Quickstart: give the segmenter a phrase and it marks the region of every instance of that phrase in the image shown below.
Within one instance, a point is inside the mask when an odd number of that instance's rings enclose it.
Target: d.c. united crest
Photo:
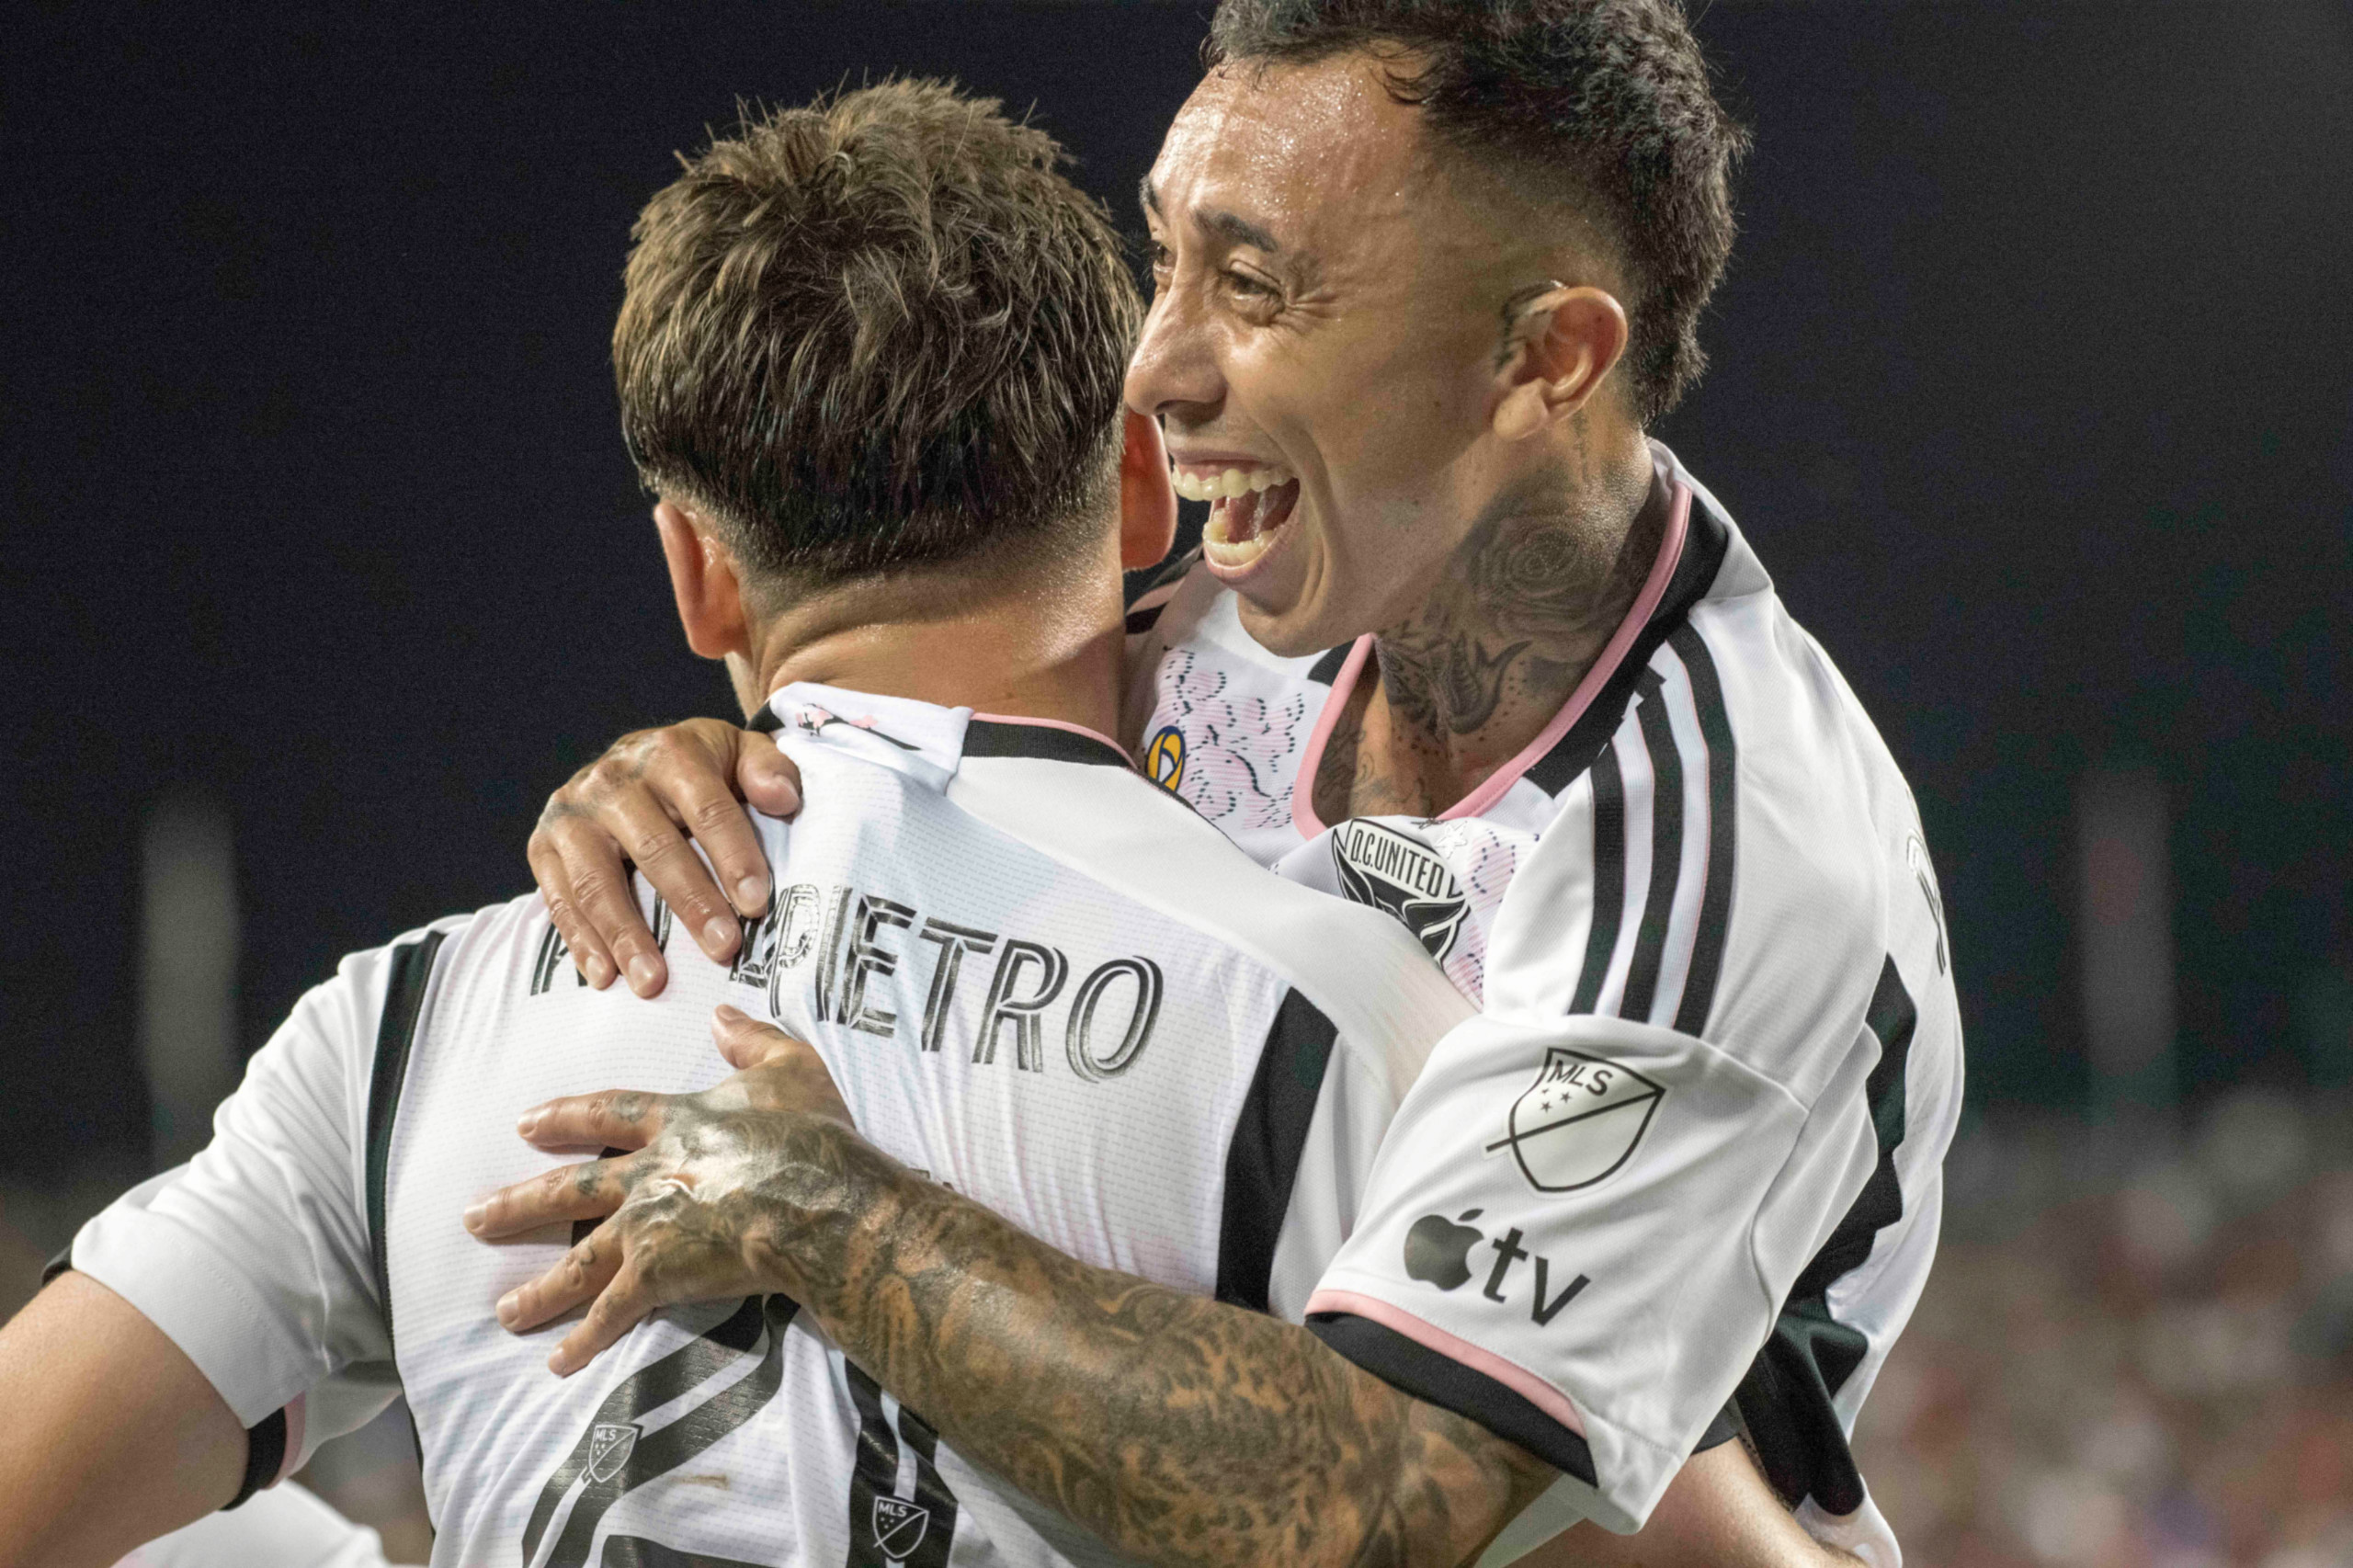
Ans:
[[[1382,910],[1404,924],[1435,960],[1443,960],[1454,943],[1469,909],[1462,887],[1437,851],[1421,840],[1373,819],[1352,819],[1334,829],[1330,844],[1340,889],[1348,899]]]

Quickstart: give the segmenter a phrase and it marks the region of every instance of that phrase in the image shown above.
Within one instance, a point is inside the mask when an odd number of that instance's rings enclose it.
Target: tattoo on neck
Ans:
[[[1406,623],[1377,639],[1382,694],[1400,732],[1392,740],[1443,753],[1449,737],[1472,735],[1494,725],[1534,734],[1564,701],[1631,606],[1657,547],[1660,529],[1647,509],[1637,511],[1630,526],[1507,502],[1479,521],[1457,551],[1443,585]]]

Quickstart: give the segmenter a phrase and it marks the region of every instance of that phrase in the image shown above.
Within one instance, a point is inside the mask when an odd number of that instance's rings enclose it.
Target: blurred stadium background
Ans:
[[[1839,661],[1910,773],[1939,864],[1970,1033],[1971,1110],[1948,1171],[1948,1241],[1933,1283],[1862,1420],[1863,1467],[1916,1564],[2353,1565],[2353,11],[2332,0],[2164,5],[1714,3],[1698,24],[1757,140],[1733,270],[1707,334],[1715,367],[1662,433],[1740,516],[1794,608]],[[1161,6],[972,4],[391,10],[289,19],[224,7],[22,6],[0,74],[12,220],[0,229],[0,729],[11,736],[0,990],[0,1311],[14,1311],[83,1215],[193,1146],[243,1058],[336,954],[523,886],[520,846],[544,792],[623,729],[728,704],[724,686],[679,648],[611,411],[603,352],[629,220],[685,147],[743,97],[784,101],[886,69],[949,74],[1034,110],[1119,214],[1194,76],[1208,0]],[[412,1449],[398,1415],[324,1451],[304,1478],[423,1561]]]

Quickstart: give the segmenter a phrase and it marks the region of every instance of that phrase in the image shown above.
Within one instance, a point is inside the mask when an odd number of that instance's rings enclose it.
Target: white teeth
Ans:
[[[1217,501],[1266,491],[1295,477],[1285,468],[1268,465],[1245,470],[1233,466],[1214,473],[1199,473],[1177,468],[1172,471],[1172,486],[1180,497],[1199,501]]]
[[[1226,518],[1222,511],[1213,511],[1203,534],[1203,550],[1206,556],[1217,564],[1231,568],[1245,566],[1255,561],[1272,546],[1273,536],[1263,532],[1247,540],[1234,541],[1227,538]]]

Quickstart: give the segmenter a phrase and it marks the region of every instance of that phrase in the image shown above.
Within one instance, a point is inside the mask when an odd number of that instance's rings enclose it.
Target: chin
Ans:
[[[1300,603],[1278,610],[1267,608],[1243,596],[1238,606],[1238,617],[1245,631],[1265,649],[1280,657],[1297,657],[1321,653],[1342,642],[1352,641],[1355,634],[1343,630],[1336,633],[1326,632],[1331,618],[1320,612],[1321,607]]]

